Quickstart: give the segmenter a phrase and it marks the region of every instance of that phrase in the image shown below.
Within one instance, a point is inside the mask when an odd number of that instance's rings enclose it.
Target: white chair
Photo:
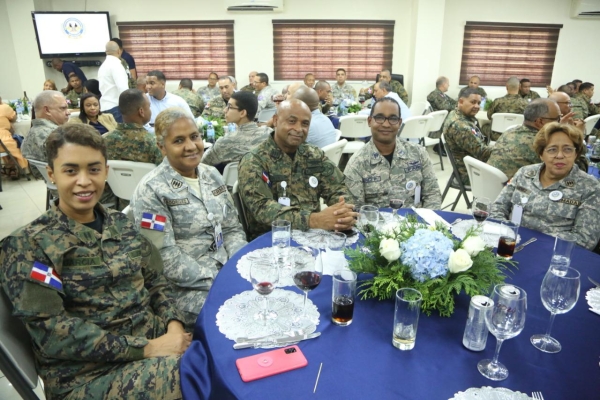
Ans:
[[[524,120],[523,114],[505,113],[496,113],[492,115],[492,121],[491,130],[495,132],[503,133],[510,127],[514,125],[521,125]]]
[[[335,129],[336,135],[336,141],[339,141],[341,137],[342,133],[339,129]]]
[[[509,178],[500,170],[470,156],[465,156],[463,159],[469,176],[471,189],[472,193],[474,197],[486,197],[493,201],[495,200],[502,190]]]
[[[600,120],[600,114],[596,114],[598,115],[591,116],[587,118],[584,120],[585,126],[585,136],[590,135],[592,131],[598,120]]]
[[[248,233],[248,220],[246,216],[245,208],[242,200],[239,194],[238,185],[238,181],[236,181],[233,186],[232,192],[232,196],[238,213],[239,220],[246,234]]]
[[[228,164],[224,167],[223,174],[223,179],[226,185],[232,187],[237,182],[238,178],[238,162],[232,162]]]
[[[372,136],[367,120],[368,116],[364,115],[350,115],[346,116],[340,117],[339,122],[339,128],[341,132],[341,137],[346,138],[359,139]],[[353,154],[365,145],[365,142],[358,140],[349,141],[344,148],[343,153],[348,154]]]
[[[429,133],[428,127],[432,117],[428,115],[423,115],[419,116],[416,116],[404,119],[399,131],[398,135],[403,139],[417,139],[420,143],[424,144],[424,139]]]
[[[40,172],[46,183],[47,188],[46,205],[46,209],[47,211],[50,207],[51,202],[55,200],[54,195],[53,197],[52,191],[57,191],[57,187],[50,179],[46,168],[47,164],[46,162],[38,161],[39,160],[28,159],[29,165],[34,167]]]
[[[121,212],[124,214],[133,222],[134,220],[133,209],[132,211],[131,205],[127,205]]]
[[[328,158],[338,167],[339,163],[344,148],[348,142],[346,139],[342,139],[331,144],[323,147],[322,149],[325,153]]]
[[[275,114],[277,110],[277,108],[271,108],[267,109],[262,109],[257,118],[258,118],[258,122],[268,122]]]
[[[34,356],[31,346],[30,336],[21,321],[12,316],[12,305],[2,289],[0,289],[0,369],[13,387],[23,399],[32,400],[40,400],[33,390],[38,386],[38,377],[35,365]]]
[[[427,114],[430,110],[431,112],[431,106],[429,102],[427,101],[417,101],[412,103],[410,107],[411,115],[414,116],[421,116]]]
[[[108,160],[109,169],[107,181],[115,196],[121,199],[130,200],[140,180],[157,166],[151,163],[147,163],[118,160]]]
[[[427,129],[429,133],[434,132],[440,131],[446,118],[448,114],[448,110],[441,110],[435,111],[428,114],[427,115],[433,118],[429,122]],[[440,139],[436,139],[426,136],[424,139],[424,145],[427,147],[434,146],[439,144],[440,151],[438,153],[440,161],[441,170],[443,171],[444,169],[442,153],[443,145]]]

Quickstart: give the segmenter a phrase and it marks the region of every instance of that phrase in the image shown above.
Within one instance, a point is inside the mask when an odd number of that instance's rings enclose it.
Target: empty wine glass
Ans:
[[[379,220],[379,211],[377,207],[372,205],[364,205],[360,207],[359,216],[359,221],[361,228],[364,232],[369,233],[375,230],[378,224]]]
[[[393,198],[389,200],[389,205],[392,210],[393,218],[397,218],[398,215],[396,211],[403,207],[404,202],[402,199],[394,198]]]
[[[306,305],[308,294],[308,292],[316,288],[320,283],[323,270],[319,249],[306,246],[298,247],[294,255],[294,264],[293,279],[295,284],[299,289],[303,290],[305,295],[304,300],[303,312],[301,317],[306,319]]]
[[[263,296],[264,302],[263,309],[254,315],[254,318],[262,320],[265,325],[268,320],[270,320],[277,318],[277,312],[273,310],[269,310],[267,297],[274,289],[279,279],[279,272],[278,267],[271,264],[270,260],[259,260],[251,263],[250,276],[253,287],[259,294]]]
[[[491,202],[489,198],[483,197],[478,197],[473,199],[472,206],[472,213],[474,218],[477,222],[480,228],[489,215],[491,206]]]
[[[543,352],[552,353],[556,353],[561,351],[561,346],[559,342],[550,336],[550,334],[556,314],[562,314],[571,310],[575,305],[578,299],[580,291],[580,274],[577,270],[567,267],[558,271],[551,268],[548,270],[543,280],[540,291],[541,299],[543,304],[551,313],[549,324],[545,334],[537,334],[530,337],[532,345]]]
[[[487,359],[480,361],[477,365],[479,372],[487,378],[496,381],[505,380],[508,376],[508,369],[498,361],[499,352],[504,340],[512,338],[518,335],[523,330],[526,318],[527,304],[527,295],[524,290],[515,286],[506,284],[499,284],[494,287],[493,293],[491,298],[494,302],[494,306],[491,312],[485,315],[486,325],[489,331],[496,337],[497,341],[496,347],[493,359]]]

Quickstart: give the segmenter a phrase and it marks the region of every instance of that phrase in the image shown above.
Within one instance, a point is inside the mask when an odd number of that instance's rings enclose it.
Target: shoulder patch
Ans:
[[[178,189],[182,187],[184,182],[174,179],[171,180],[171,185],[174,189]]]

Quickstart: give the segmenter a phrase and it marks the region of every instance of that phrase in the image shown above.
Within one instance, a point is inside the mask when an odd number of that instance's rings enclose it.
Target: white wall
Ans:
[[[2,56],[2,62],[0,62],[0,96],[6,101],[22,95],[20,82],[18,78],[19,74],[18,67],[16,63],[16,55],[13,40],[13,35],[6,5],[6,0],[0,0],[0,36],[2,40],[0,43],[0,53]]]

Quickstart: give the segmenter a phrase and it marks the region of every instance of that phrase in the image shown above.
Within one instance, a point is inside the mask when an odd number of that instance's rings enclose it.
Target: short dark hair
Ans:
[[[384,97],[382,98],[377,100],[372,106],[369,117],[373,117],[375,108],[377,104],[385,102],[390,102],[394,104],[398,107],[398,115],[401,119],[402,115],[401,114],[401,109],[399,103],[394,99],[390,97]]]
[[[219,77],[217,73],[215,72],[210,72],[209,75],[209,79],[211,75],[215,75],[218,80],[219,78]]]
[[[584,81],[577,79],[575,79],[571,82],[577,86],[577,84],[580,84]]]
[[[99,89],[99,81],[96,79],[88,79],[83,83],[83,87],[85,87],[88,92],[91,93],[95,94],[99,98],[101,97],[101,93]]]
[[[166,82],[166,78],[164,74],[159,70],[153,70],[149,72],[148,72],[146,76],[149,77],[149,76],[153,76],[155,77],[161,81]]]
[[[582,92],[584,90],[589,89],[594,87],[594,84],[590,82],[584,82],[586,83],[582,83],[579,87],[579,92]]]
[[[314,89],[316,90],[316,91],[325,89],[329,86],[330,88],[330,84],[327,81],[323,80],[319,80],[315,85]]]
[[[524,78],[520,80],[520,84],[526,83],[529,82],[529,83],[531,82],[528,78]]]
[[[193,84],[192,80],[188,78],[185,78],[180,81],[180,85],[182,88],[186,88],[191,90],[193,88]]]
[[[336,75],[339,71],[343,71],[346,75],[347,74],[345,69],[343,68],[338,68],[336,71]]]
[[[85,109],[84,104],[85,100],[89,99],[90,98],[94,98],[99,101],[99,97],[92,93],[84,93],[80,98],[80,112],[78,117],[83,123],[87,123],[88,121],[87,115],[85,113]],[[97,115],[101,115],[101,111],[99,110]]]
[[[247,113],[247,118],[251,121],[253,121],[255,117],[258,110],[258,101],[256,96],[252,92],[244,91],[234,92],[231,96],[231,98],[236,100],[236,104],[239,110],[245,110]]]
[[[123,44],[120,38],[111,38],[110,41],[114,42],[118,45],[120,49],[123,49]]]
[[[54,170],[53,162],[57,158],[58,150],[66,144],[69,143],[92,148],[101,152],[106,162],[107,159],[107,150],[103,139],[96,129],[89,125],[85,124],[65,124],[60,126],[51,133],[46,140],[45,145],[48,165]]]
[[[145,98],[145,94],[138,89],[128,89],[120,94],[118,107],[122,115],[128,116],[137,113],[137,110],[143,106]]]
[[[570,89],[572,90],[567,89],[570,87],[569,84],[565,84],[560,86],[559,86],[556,91],[559,92],[563,92],[569,94],[569,92],[573,93],[572,92],[573,88]]]
[[[255,75],[258,77],[259,77],[261,83],[266,83],[268,85],[269,83],[269,79],[267,74],[263,73],[259,73]]]
[[[479,95],[479,93],[478,89],[470,88],[466,88],[468,89],[463,90],[461,96],[460,94],[460,98],[467,98],[471,96],[469,95],[475,94]]]

